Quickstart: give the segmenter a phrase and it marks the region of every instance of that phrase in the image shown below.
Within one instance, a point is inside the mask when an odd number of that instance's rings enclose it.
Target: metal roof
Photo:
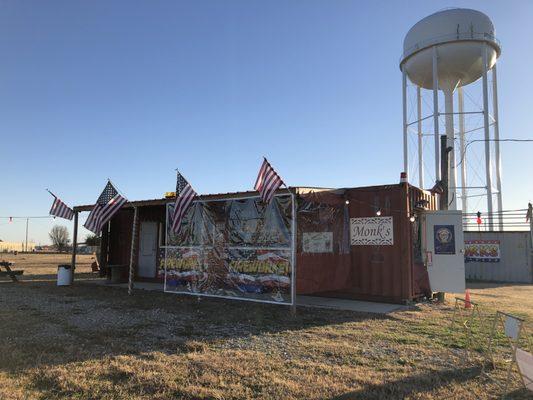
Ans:
[[[198,195],[196,199],[201,201],[234,198],[239,198],[250,197],[259,195],[258,191],[242,191],[238,192],[230,192],[211,194]],[[283,189],[279,189],[276,194],[285,194],[294,193],[300,195],[312,192],[329,191],[342,192],[349,188],[335,188],[313,187],[291,187]],[[160,198],[144,200],[128,201],[122,208],[127,208],[149,206],[162,206],[175,200],[175,197],[170,197],[168,198]],[[393,184],[391,185],[378,185],[374,186],[351,188],[354,189],[373,190],[385,188],[398,185],[399,184]],[[75,212],[91,211],[95,204],[90,204],[88,205],[80,205],[73,208]]]
[[[260,194],[256,191],[243,191],[239,192],[230,192],[211,194],[200,195],[196,198],[201,201],[210,200],[232,198],[238,198],[256,196]],[[174,201],[175,197],[170,197],[168,198],[161,198],[144,200],[128,201],[122,208],[164,205],[170,202]],[[330,190],[333,189],[321,188],[313,188],[291,187],[287,189],[279,189],[276,194],[287,194],[293,192],[300,194],[311,191]],[[88,205],[80,205],[74,207],[74,211],[80,212],[85,211],[91,211],[94,206],[95,205],[92,204]]]

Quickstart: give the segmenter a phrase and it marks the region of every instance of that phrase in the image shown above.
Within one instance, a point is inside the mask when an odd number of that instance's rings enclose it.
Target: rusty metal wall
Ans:
[[[520,232],[502,231],[504,232],[464,232],[465,240],[500,240],[500,262],[469,262],[465,263],[465,267],[466,279],[493,282],[524,283],[533,283],[533,250],[531,244],[530,231]]]
[[[131,237],[132,231],[133,213],[133,209],[122,209],[114,215],[110,222],[108,265],[128,265],[130,259]]]
[[[411,299],[413,295],[411,246],[412,246],[407,196],[407,188],[404,184],[380,187],[352,189],[348,191],[348,198],[350,202],[350,218],[359,217],[374,217],[378,208],[381,212],[381,216],[393,216],[393,245],[365,246],[351,246],[351,260],[352,270],[351,281],[352,293],[371,299],[382,299],[396,302]]]
[[[110,224],[109,247],[109,252],[108,263],[118,265],[129,265],[130,259],[131,238],[133,223],[133,208],[123,208],[113,217]],[[140,222],[147,221],[151,221],[165,223],[165,207],[160,205],[153,206],[139,207],[139,222],[136,234],[136,247],[138,250],[138,245],[140,226]],[[134,255],[134,264],[135,272],[137,267],[137,251]],[[159,263],[160,252],[157,253],[156,263]]]
[[[426,269],[415,268],[413,256],[413,224],[409,219],[416,203],[422,199],[427,199],[427,208],[436,209],[435,197],[407,184],[393,185],[326,191],[299,196],[304,201],[326,204],[338,212],[329,212],[331,219],[323,218],[318,214],[314,218],[316,227],[304,221],[301,211],[298,217],[297,293],[336,297],[398,302],[412,299],[421,294],[423,277]],[[393,216],[394,245],[350,245],[349,240],[350,218],[363,217],[375,217],[378,209],[382,216]],[[333,240],[336,246],[348,240],[348,246],[339,251],[336,247],[331,253],[305,254],[302,250],[302,239],[306,229],[333,231]]]

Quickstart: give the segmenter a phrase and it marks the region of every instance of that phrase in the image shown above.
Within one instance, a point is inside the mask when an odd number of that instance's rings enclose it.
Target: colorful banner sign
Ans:
[[[466,240],[465,243],[465,262],[500,262],[501,255],[500,254],[500,240]]]
[[[292,304],[292,281],[292,208],[290,196],[277,196],[268,205],[261,202],[258,198],[236,199],[206,202],[196,202],[189,210],[177,235],[169,231],[166,236],[170,245],[165,248],[165,291],[172,292]]]

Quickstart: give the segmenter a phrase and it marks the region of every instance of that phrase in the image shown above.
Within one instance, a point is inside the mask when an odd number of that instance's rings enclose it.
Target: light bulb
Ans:
[[[410,218],[410,222],[415,222],[415,216],[411,216]]]
[[[376,212],[376,216],[381,216],[381,210],[377,210]]]
[[[351,201],[347,200],[346,199],[345,204],[349,205],[347,204],[350,204],[350,202]]]

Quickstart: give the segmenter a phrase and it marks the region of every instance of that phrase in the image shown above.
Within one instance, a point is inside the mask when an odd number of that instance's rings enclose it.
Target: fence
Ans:
[[[465,239],[465,265],[466,279],[492,282],[533,283],[533,251],[531,243],[530,232],[507,231],[493,232],[482,231],[478,232],[467,231],[464,233]]]

